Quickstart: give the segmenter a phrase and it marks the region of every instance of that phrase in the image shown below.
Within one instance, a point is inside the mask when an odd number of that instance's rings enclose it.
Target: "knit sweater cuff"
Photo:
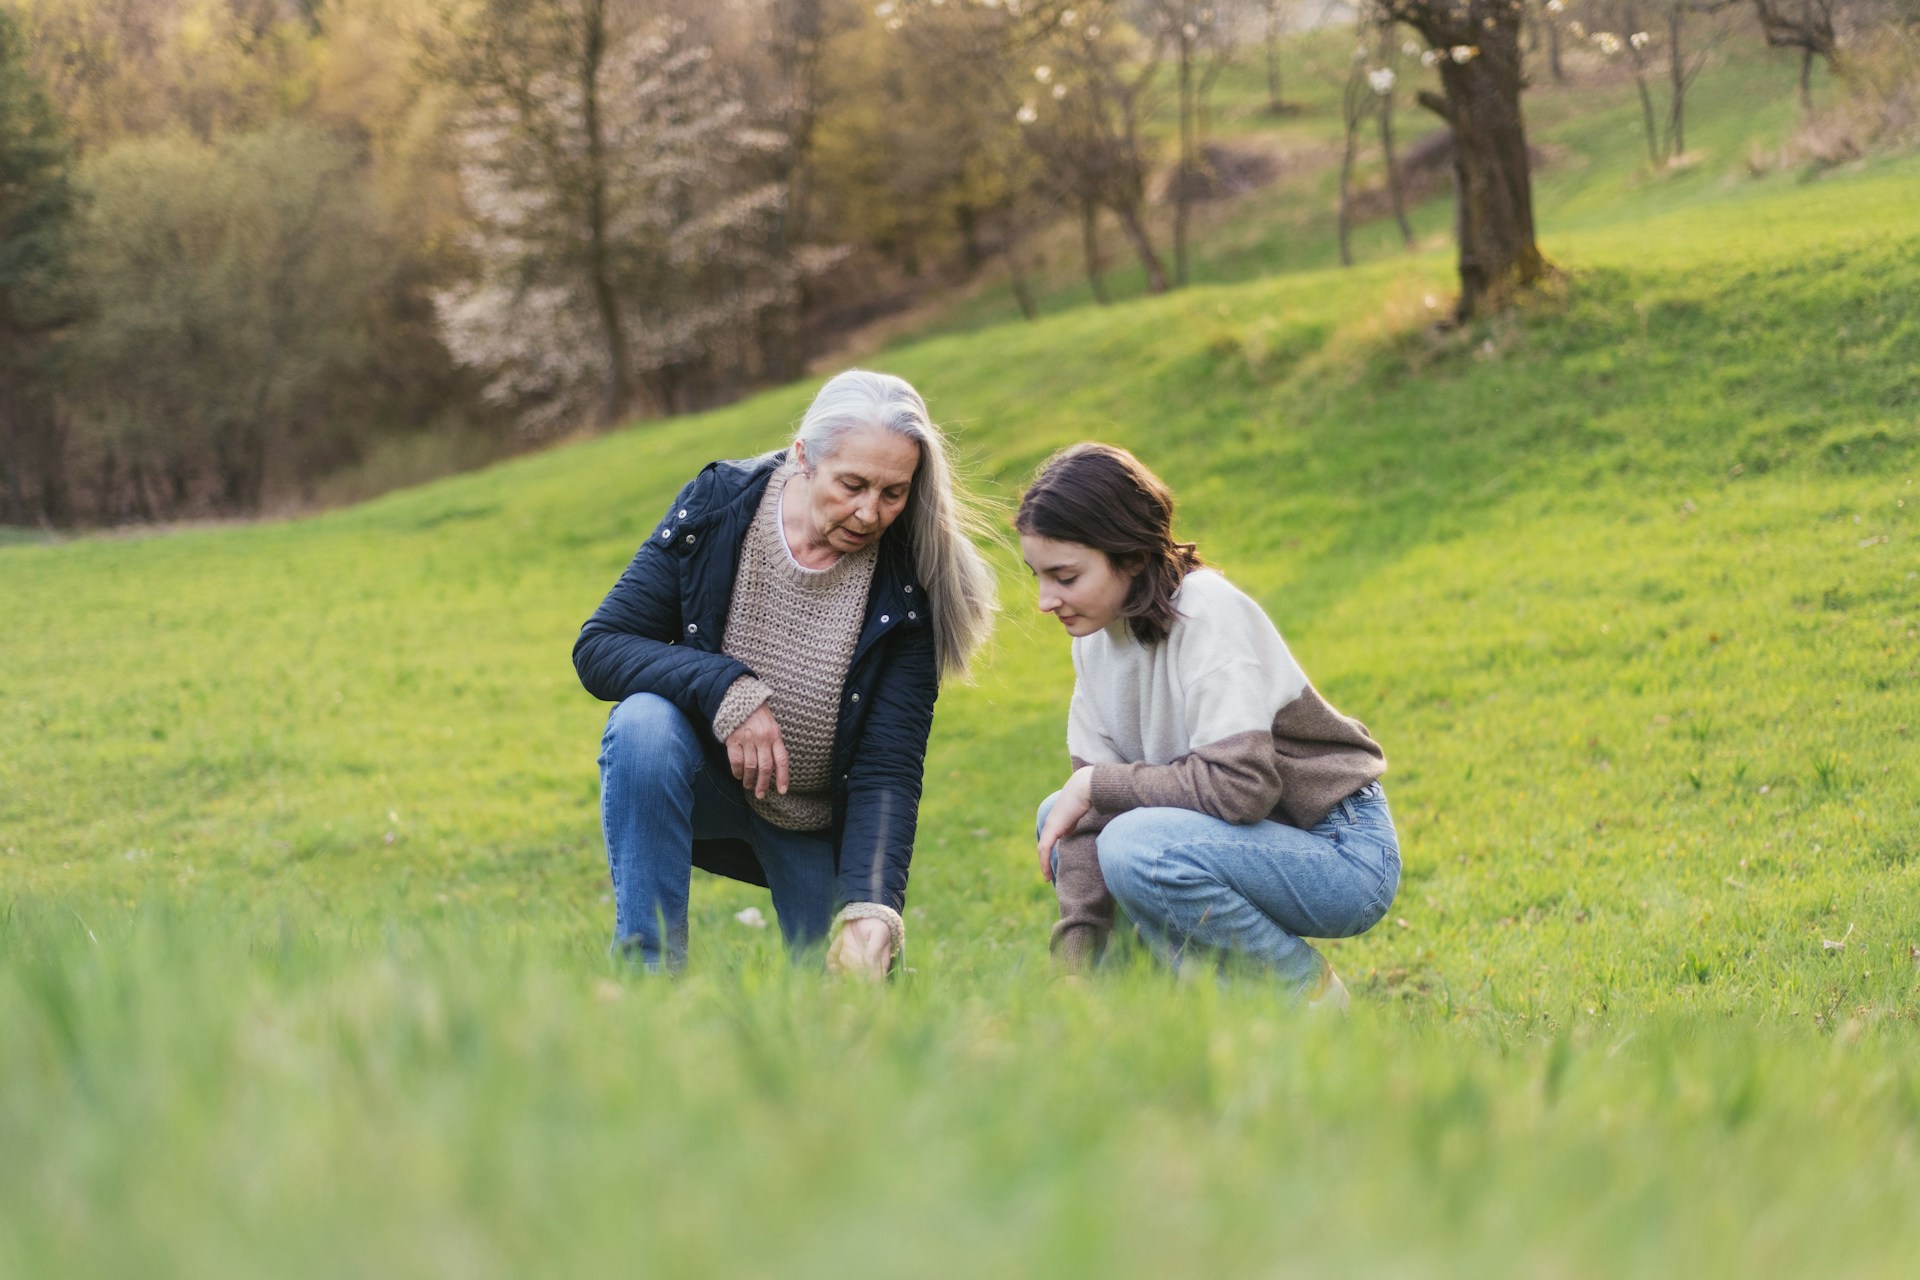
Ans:
[[[1093,765],[1090,788],[1091,806],[1097,813],[1114,814],[1140,807],[1143,803],[1134,785],[1132,769],[1127,764],[1109,764]]]
[[[723,697],[713,721],[713,729],[716,739],[723,742],[750,716],[771,697],[772,690],[766,683],[751,675],[743,675],[736,679]]]
[[[841,925],[854,920],[867,919],[878,919],[886,922],[890,935],[893,962],[899,963],[904,956],[905,936],[904,920],[900,912],[884,904],[867,902],[849,903],[836,915],[834,924]]]

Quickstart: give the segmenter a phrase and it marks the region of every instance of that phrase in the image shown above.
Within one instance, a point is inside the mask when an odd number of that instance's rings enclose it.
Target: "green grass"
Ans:
[[[1532,175],[1538,225],[1549,256],[1561,253],[1564,235],[1692,207],[1718,207],[1723,217],[1738,218],[1747,199],[1772,196],[1806,178],[1805,172],[1778,166],[1779,152],[1799,119],[1794,62],[1782,51],[1766,49],[1751,32],[1735,36],[1716,50],[1688,96],[1688,161],[1672,171],[1654,172],[1648,164],[1638,95],[1621,67],[1568,58],[1569,80],[1555,84],[1541,59],[1523,101],[1529,137],[1545,158]],[[1285,94],[1294,111],[1278,118],[1267,112],[1264,73],[1251,65],[1225,73],[1216,88],[1212,139],[1231,147],[1267,149],[1289,158],[1278,181],[1252,194],[1196,207],[1190,275],[1198,283],[1236,283],[1278,273],[1325,269],[1338,265],[1338,162],[1342,143],[1341,96],[1353,45],[1351,30],[1339,27],[1298,38],[1285,62]],[[1026,252],[1040,263],[1032,285],[1043,314],[1092,304],[1075,223],[1039,234]],[[913,335],[966,331],[1019,318],[1017,303],[1002,274],[990,272],[898,330]],[[1438,88],[1436,75],[1403,58],[1395,118],[1397,143],[1403,149],[1442,126],[1412,99],[1417,87]],[[1115,227],[1106,227],[1107,290],[1118,300],[1144,295],[1145,276]],[[1351,244],[1357,262],[1404,260],[1406,252],[1391,217],[1356,224]],[[1420,246],[1444,246],[1452,230],[1451,194],[1443,191],[1408,210]],[[1362,188],[1385,182],[1375,136],[1366,132],[1356,180]],[[1157,243],[1171,271],[1171,210],[1155,212]],[[1817,103],[1830,103],[1837,89],[1820,72],[1814,80]],[[1655,82],[1656,107],[1665,110],[1665,86]],[[1158,134],[1171,135],[1171,117],[1156,121]],[[1172,142],[1163,135],[1162,158],[1171,164]]]
[[[1031,808],[1061,778],[1068,660],[1005,554],[1007,615],[980,679],[941,698],[911,897],[909,972],[884,992],[831,985],[730,917],[765,893],[703,878],[696,887],[691,975],[672,984],[613,974],[593,756],[603,710],[576,687],[570,639],[677,485],[702,461],[776,445],[807,394],[793,387],[702,418],[621,433],[303,522],[0,547],[0,1273],[22,1275],[1022,1274],[1905,1275],[1920,1244],[1919,924],[1920,557],[1913,555],[1920,441],[1920,165],[1909,159],[1825,180],[1560,233],[1567,289],[1501,321],[1438,337],[1427,323],[1450,281],[1445,253],[1229,286],[926,341],[886,359],[927,391],[985,491],[1005,498],[1051,448],[1089,436],[1132,445],[1177,488],[1187,531],[1273,614],[1318,685],[1385,743],[1407,874],[1387,922],[1330,950],[1357,997],[1346,1024],[1303,1022],[1262,982],[1179,985],[1130,950],[1087,988],[1055,986],[1044,967],[1051,898],[1032,870]]]

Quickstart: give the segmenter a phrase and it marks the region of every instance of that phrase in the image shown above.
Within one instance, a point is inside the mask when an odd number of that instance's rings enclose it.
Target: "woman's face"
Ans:
[[[904,510],[919,461],[919,448],[911,439],[880,426],[868,426],[843,435],[833,456],[818,461],[809,476],[806,469],[810,462],[801,443],[794,443],[795,460],[800,464],[809,537],[813,545],[848,554],[874,544]]]
[[[1071,636],[1080,637],[1100,631],[1119,618],[1135,574],[1119,569],[1103,551],[1078,543],[1058,540],[1023,532],[1020,537],[1023,558],[1037,581],[1039,610],[1055,615]]]

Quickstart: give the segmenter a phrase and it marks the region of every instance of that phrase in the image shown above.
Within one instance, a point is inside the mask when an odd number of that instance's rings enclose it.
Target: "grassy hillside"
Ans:
[[[1689,207],[1719,205],[1732,218],[1746,199],[1774,195],[1804,179],[1804,171],[1779,161],[1798,120],[1794,59],[1744,29],[1715,50],[1687,98],[1687,155],[1673,168],[1656,171],[1648,164],[1639,99],[1625,67],[1569,45],[1566,81],[1554,82],[1542,61],[1523,100],[1529,137],[1538,153],[1533,180],[1537,219],[1548,254],[1561,253],[1565,234]],[[1195,282],[1229,283],[1338,265],[1338,169],[1342,144],[1341,97],[1354,43],[1351,30],[1333,27],[1295,39],[1284,62],[1288,115],[1267,111],[1264,72],[1251,65],[1223,74],[1214,92],[1213,141],[1236,151],[1265,153],[1275,162],[1276,179],[1258,191],[1196,206],[1191,268]],[[989,272],[956,292],[932,292],[922,310],[878,326],[892,337],[963,331],[1020,317],[1003,272]],[[1043,314],[1092,304],[1076,223],[1042,232],[1026,249],[1037,265],[1033,287]],[[1403,150],[1441,126],[1412,100],[1417,87],[1438,88],[1436,75],[1403,58],[1394,127]],[[1115,226],[1104,227],[1107,288],[1116,299],[1143,295],[1145,278]],[[1351,249],[1360,263],[1403,259],[1406,253],[1392,218],[1383,215],[1356,224]],[[1423,249],[1443,247],[1451,233],[1452,203],[1444,184],[1410,209],[1410,220]],[[1355,184],[1382,189],[1385,174],[1375,134],[1364,133]],[[1171,269],[1171,209],[1158,207],[1156,236]],[[1815,79],[1818,104],[1831,104],[1840,90],[1821,73]],[[1163,105],[1161,154],[1171,163],[1173,121]],[[1666,110],[1665,88],[1655,83],[1657,110]]]
[[[1084,990],[1050,984],[1043,958],[1051,895],[1032,873],[1031,808],[1061,778],[1067,654],[1005,554],[1007,616],[979,682],[942,696],[911,896],[909,973],[884,993],[828,985],[731,917],[764,893],[703,878],[695,890],[692,975],[671,984],[613,974],[592,758],[603,711],[576,688],[569,642],[678,483],[705,459],[774,446],[809,390],[795,387],[703,418],[616,435],[305,522],[0,550],[0,1273],[24,1275],[780,1273],[1903,1274],[1920,1246],[1915,896],[1920,893],[1920,558],[1913,555],[1920,406],[1920,166],[1910,161],[1562,235],[1567,289],[1493,325],[1438,338],[1427,324],[1449,283],[1445,254],[1260,281],[927,341],[889,356],[954,427],[980,488],[1005,499],[1054,446],[1092,436],[1133,446],[1173,483],[1206,555],[1266,603],[1318,685],[1385,742],[1407,876],[1387,922],[1330,952],[1357,995],[1347,1024],[1304,1024],[1260,982],[1178,985],[1131,953]]]

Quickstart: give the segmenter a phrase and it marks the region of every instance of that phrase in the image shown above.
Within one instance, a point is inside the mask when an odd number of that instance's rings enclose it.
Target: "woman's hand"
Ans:
[[[885,920],[872,918],[845,920],[827,953],[827,966],[832,973],[854,975],[870,981],[880,981],[886,977],[892,957],[892,932]]]
[[[1086,766],[1074,771],[1060,792],[1039,835],[1038,854],[1043,879],[1052,880],[1052,852],[1057,841],[1072,832],[1091,809],[1092,766]]]
[[[732,774],[757,798],[764,798],[770,785],[785,795],[789,782],[789,759],[781,732],[768,704],[762,703],[725,740]]]

